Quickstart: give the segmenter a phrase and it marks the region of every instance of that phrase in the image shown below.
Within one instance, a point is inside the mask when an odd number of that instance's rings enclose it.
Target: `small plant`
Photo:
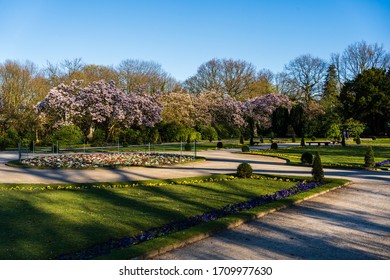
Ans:
[[[304,164],[312,164],[313,162],[313,155],[309,152],[304,152],[301,156],[301,162]]]
[[[243,145],[244,143],[244,139],[242,134],[240,137],[240,144]]]
[[[221,149],[222,147],[223,149],[223,143],[221,142],[217,142],[217,148]]]
[[[371,146],[369,146],[366,152],[364,160],[365,164],[363,165],[366,167],[371,168],[375,166],[375,163],[374,152]]]
[[[260,135],[259,138],[260,143],[264,143],[264,139],[262,135]]]
[[[316,139],[315,135],[314,137],[313,135],[311,138],[312,141],[315,141]]]
[[[377,139],[375,135],[374,137],[373,135],[372,140],[376,140]]]
[[[319,182],[323,181],[324,177],[324,174],[321,159],[319,153],[320,152],[316,152],[313,162],[312,171],[313,181],[318,182]]]
[[[295,143],[296,141],[296,136],[294,133],[292,136],[292,143]]]
[[[278,144],[275,142],[271,144],[271,149],[276,150],[278,149]]]
[[[247,145],[243,145],[241,149],[242,149],[242,152],[249,152],[250,150],[249,146]]]
[[[300,145],[303,147],[305,147],[306,146],[304,136],[303,138],[302,136]]]
[[[361,144],[361,140],[359,134],[358,137],[357,135],[355,139],[356,143],[356,144],[360,145]]]
[[[237,168],[237,176],[241,178],[250,178],[252,176],[253,170],[250,164],[243,162]]]

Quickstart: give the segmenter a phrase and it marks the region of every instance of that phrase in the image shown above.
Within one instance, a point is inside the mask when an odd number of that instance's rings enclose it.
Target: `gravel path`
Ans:
[[[325,169],[325,176],[345,178],[353,181],[352,185],[323,195],[289,208],[276,212],[232,230],[222,232],[212,237],[158,257],[160,259],[390,259],[390,172],[381,172],[357,170]],[[245,161],[251,164],[255,172],[271,173],[287,175],[310,175],[310,167],[287,166],[283,160],[274,158],[239,154],[235,154],[228,150],[199,152],[199,156],[207,157],[207,161],[160,168],[138,168],[79,170],[55,170],[23,169],[8,167],[4,163],[17,157],[16,152],[0,153],[0,183],[43,183],[120,181],[163,178],[186,177],[222,173],[234,173],[238,164]]]

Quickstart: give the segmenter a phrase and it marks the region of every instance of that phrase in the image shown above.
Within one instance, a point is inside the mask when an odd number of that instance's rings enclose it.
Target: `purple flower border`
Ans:
[[[187,229],[200,224],[209,222],[233,214],[251,209],[255,207],[279,200],[313,189],[325,183],[323,182],[301,182],[290,188],[278,191],[270,195],[266,195],[248,199],[247,201],[234,204],[228,204],[221,208],[210,211],[200,215],[193,216],[181,221],[177,221],[169,223],[157,228],[153,228],[134,236],[130,236],[118,239],[112,239],[106,242],[95,245],[87,249],[71,254],[62,254],[57,258],[61,260],[86,260],[91,259],[108,254],[115,249],[124,248],[139,244],[143,242],[167,235],[179,231]]]
[[[382,167],[382,166],[390,164],[390,159],[387,159],[387,160],[380,162],[376,163],[375,166],[378,167]]]

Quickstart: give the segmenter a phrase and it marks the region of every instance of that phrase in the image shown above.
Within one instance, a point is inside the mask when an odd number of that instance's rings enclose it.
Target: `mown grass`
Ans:
[[[363,144],[359,145],[354,144],[350,144],[344,147],[340,145],[328,146],[304,146],[306,147],[297,146],[284,148],[280,148],[277,150],[265,150],[253,151],[250,153],[254,154],[276,156],[287,159],[294,164],[301,164],[301,155],[305,152],[309,152],[313,154],[318,151],[320,154],[323,165],[329,167],[357,167],[362,168],[364,164],[364,158],[368,145]],[[378,162],[390,159],[390,145],[372,145],[375,156],[375,161]]]
[[[172,221],[182,220],[187,217],[206,212],[212,209],[219,208],[229,203],[244,201],[251,197],[270,193],[293,186],[296,182],[289,181],[249,179],[238,179],[230,180],[228,175],[213,176],[213,182],[201,182],[211,177],[204,177],[170,180],[158,180],[135,183],[77,184],[60,186],[72,188],[59,190],[56,184],[47,189],[47,185],[18,185],[2,184],[0,194],[0,259],[53,259],[64,253],[72,253],[111,239],[134,235],[151,228],[160,226]],[[329,180],[327,184],[315,190],[289,198],[284,202],[279,202],[209,223],[138,245],[133,248],[115,251],[104,258],[116,259],[133,257],[158,248],[210,230],[221,229],[234,219],[240,219],[255,212],[274,207],[280,203],[288,203],[305,195],[343,183],[343,180]],[[10,190],[17,188],[24,190]]]

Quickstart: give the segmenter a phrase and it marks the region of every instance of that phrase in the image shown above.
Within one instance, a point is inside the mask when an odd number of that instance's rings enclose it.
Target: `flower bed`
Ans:
[[[221,208],[217,209],[198,215],[193,216],[183,220],[169,223],[161,227],[149,229],[134,236],[129,236],[119,239],[113,239],[107,242],[102,243],[76,253],[59,256],[59,259],[65,260],[68,259],[91,259],[108,254],[113,250],[133,246],[149,240],[164,236],[168,234],[187,229],[200,224],[205,223],[256,207],[292,196],[315,188],[323,184],[322,182],[300,182],[295,186],[269,194],[252,198],[240,203],[228,204]],[[263,179],[260,176],[259,179]]]
[[[106,167],[133,166],[150,166],[169,165],[193,161],[195,158],[188,156],[182,156],[173,154],[147,153],[93,153],[89,154],[70,154],[47,156],[43,156],[25,159],[21,160],[21,164],[31,167],[54,168],[83,168]]]
[[[377,167],[381,167],[385,166],[390,165],[390,159],[380,162],[376,163],[375,167],[376,166]]]

